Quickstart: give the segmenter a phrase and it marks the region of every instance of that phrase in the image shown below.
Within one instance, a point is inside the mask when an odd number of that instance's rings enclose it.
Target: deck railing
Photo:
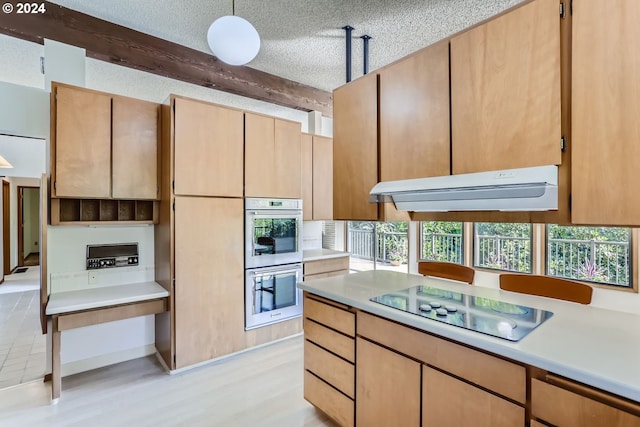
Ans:
[[[629,242],[607,242],[591,240],[549,239],[547,249],[548,256],[547,269],[547,274],[558,277],[590,281],[623,286],[629,286],[630,261],[629,256]]]
[[[531,272],[531,239],[524,237],[511,237],[495,235],[491,236],[481,235],[477,235],[474,247],[474,266],[477,267],[517,272]]]
[[[603,283],[622,286],[630,286],[630,259],[629,242],[606,242],[591,240],[547,239],[547,275],[565,278]],[[525,237],[489,236],[477,235],[474,247],[474,266],[477,267],[531,273],[531,239]],[[421,259],[462,263],[463,257],[462,236],[458,234],[432,233],[422,235]],[[377,262],[388,262],[400,254],[402,262],[406,262],[407,246],[407,234],[403,232],[377,232],[378,255]],[[374,259],[373,230],[350,229],[348,231],[348,248],[353,257],[370,260]]]
[[[403,263],[407,263],[407,253],[408,241],[406,232],[377,232],[377,262],[399,261]],[[374,260],[374,249],[373,245],[374,231],[348,228],[348,249],[352,256],[361,259]]]

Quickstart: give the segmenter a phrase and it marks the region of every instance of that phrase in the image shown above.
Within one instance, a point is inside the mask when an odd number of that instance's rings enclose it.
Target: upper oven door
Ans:
[[[245,258],[246,268],[252,268],[302,262],[302,210],[271,210],[267,211],[259,210],[247,210],[246,214],[245,247]]]

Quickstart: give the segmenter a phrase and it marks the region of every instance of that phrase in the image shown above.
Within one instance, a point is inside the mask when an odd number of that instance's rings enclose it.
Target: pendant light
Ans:
[[[227,64],[237,66],[246,64],[255,58],[260,48],[260,38],[258,33],[251,23],[244,19],[235,15],[235,0],[232,0],[232,15],[220,17],[214,21],[208,29],[207,38],[209,46],[215,56],[219,59]]]

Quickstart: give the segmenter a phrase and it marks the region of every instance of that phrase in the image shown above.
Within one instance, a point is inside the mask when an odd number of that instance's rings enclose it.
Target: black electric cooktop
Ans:
[[[470,330],[486,334],[511,341],[519,341],[534,329],[552,316],[552,312],[471,295],[449,291],[429,286],[416,286],[410,288],[378,296],[370,299],[374,302],[426,318]]]

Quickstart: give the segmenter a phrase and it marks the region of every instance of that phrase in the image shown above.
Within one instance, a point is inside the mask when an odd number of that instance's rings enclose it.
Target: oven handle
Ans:
[[[258,216],[270,218],[280,218],[284,217],[289,218],[296,218],[302,215],[302,210],[284,211],[274,210],[272,211],[246,211],[247,214],[253,216]]]
[[[252,277],[259,277],[264,276],[275,275],[272,273],[282,274],[296,273],[296,279],[298,278],[299,274],[300,268],[295,268],[284,270],[277,268],[272,268],[270,269],[260,269],[260,271],[251,271],[250,273]]]

